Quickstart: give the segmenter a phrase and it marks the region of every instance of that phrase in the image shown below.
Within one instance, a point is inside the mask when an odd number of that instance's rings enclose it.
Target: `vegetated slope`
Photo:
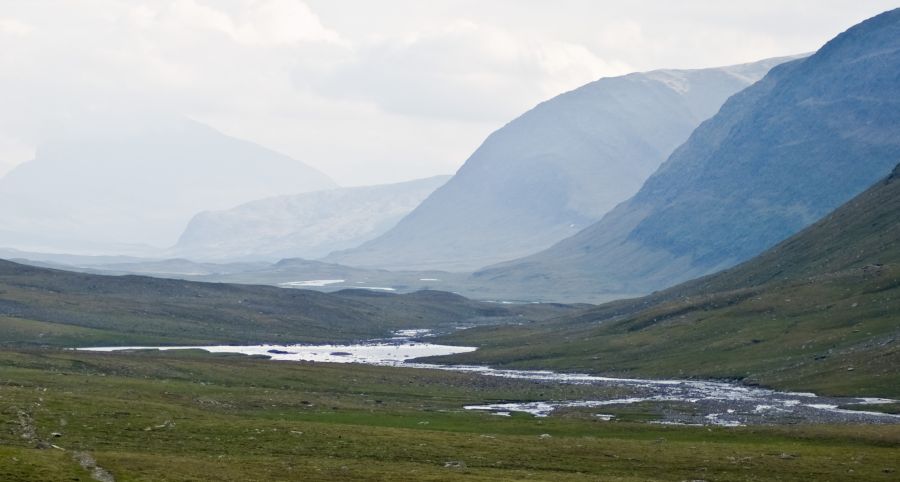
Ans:
[[[202,210],[227,208],[251,200],[273,195],[334,188],[334,182],[320,172],[298,161],[255,144],[230,137],[192,120],[153,115],[129,115],[78,119],[81,123],[39,145],[35,159],[17,167],[0,180],[0,221],[5,231],[0,246],[41,251],[100,253],[142,253],[140,246],[166,247],[173,245],[193,215]]]
[[[526,329],[502,328],[489,332],[474,330],[461,334],[456,341],[472,343],[482,338],[487,348],[461,359],[465,361],[665,377],[680,376],[722,377],[743,379],[798,390],[814,390],[833,393],[900,396],[900,189],[900,166],[888,177],[821,220],[750,261],[723,272],[695,280],[640,299],[610,303],[558,320]]]
[[[327,261],[353,266],[395,269],[437,269],[463,271],[531,254],[579,231],[638,190],[642,183],[700,122],[714,114],[726,98],[762,77],[770,68],[786,59],[772,59],[750,64],[698,70],[663,70],[601,79],[540,104],[489,136],[456,175],[387,233],[355,249],[328,256]]]
[[[148,259],[120,257],[63,255],[5,250],[12,256],[4,257],[0,248],[0,258],[27,265],[93,274],[108,275],[133,275],[216,283],[264,285],[329,292],[351,289],[365,289],[395,293],[411,293],[424,290],[436,290],[456,293],[474,300],[496,301],[474,289],[468,289],[468,274],[442,271],[392,271],[377,269],[358,268],[298,258],[286,258],[276,262],[258,261],[230,262],[199,262],[181,258],[171,259]]]
[[[74,346],[97,345],[235,343],[316,341],[325,340],[340,341],[383,336],[396,329],[456,326],[467,321],[499,320],[509,318],[524,320],[558,315],[568,309],[559,305],[536,310],[529,306],[509,307],[471,301],[458,295],[426,292],[403,295],[349,291],[337,294],[262,286],[217,284],[132,276],[104,276],[33,267],[0,260],[0,343]]]
[[[308,289],[329,292],[351,289],[370,289],[403,293],[409,293],[422,290],[437,290],[453,292],[466,295],[460,292],[461,282],[466,282],[467,274],[438,271],[393,271],[358,268],[296,258],[288,258],[273,262],[257,261],[213,263],[193,261],[181,258],[156,260],[152,259],[127,259],[122,261],[104,262],[108,257],[92,257],[13,252],[21,257],[11,257],[7,260],[27,265],[93,274],[110,275],[135,275],[217,283],[267,285]]]
[[[389,230],[424,199],[448,180],[450,176],[437,176],[429,178],[394,184],[336,189],[256,200],[224,211],[207,211],[194,216],[170,254],[200,260],[246,259],[271,260],[299,257],[311,259],[321,257],[335,250],[355,247]]]
[[[530,257],[484,269],[474,275],[486,285],[547,298],[590,299],[604,293],[645,293],[734,265],[761,252],[825,215],[886,175],[900,158],[900,10],[896,9],[859,24],[834,39],[812,56],[775,67],[763,80],[729,99],[716,116],[701,125],[647,182],[635,196],[580,233]]]

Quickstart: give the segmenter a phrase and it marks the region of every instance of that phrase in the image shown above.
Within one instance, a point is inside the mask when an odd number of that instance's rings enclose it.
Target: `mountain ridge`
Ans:
[[[776,66],[763,80],[730,98],[716,116],[703,123],[670,157],[633,197],[619,205],[599,222],[544,251],[531,256],[485,268],[474,274],[483,284],[512,286],[515,290],[576,299],[606,293],[645,293],[731,266],[762,251],[799,230],[856,195],[892,169],[900,155],[900,142],[895,134],[900,124],[900,87],[895,79],[900,63],[900,10],[893,10],[861,24],[836,37],[812,56]]]
[[[354,266],[393,269],[441,269],[451,271],[465,271],[537,251],[571,235],[591,223],[639,188],[641,183],[700,122],[715,113],[725,99],[765,73],[772,66],[786,59],[781,58],[722,68],[683,70],[662,70],[601,79],[541,103],[488,136],[455,175],[387,233],[354,249],[333,254],[324,260]]]
[[[876,396],[900,396],[897,364],[900,360],[900,231],[900,163],[891,174],[817,222],[752,259],[727,270],[693,280],[641,298],[616,301],[528,326],[479,328],[449,336],[446,341],[481,346],[477,352],[444,360],[456,363],[487,363],[501,366],[586,371],[614,376],[692,377],[737,379],[791,390]]]
[[[335,250],[354,247],[385,232],[419,204],[425,197],[447,181],[451,176],[434,176],[427,178],[389,184],[331,189],[291,195],[284,195],[251,201],[222,211],[205,211],[194,216],[182,233],[177,244],[166,254],[198,260],[273,260],[298,257],[310,259],[320,258]]]
[[[34,251],[63,251],[87,253],[137,253],[171,245],[192,215],[201,210],[223,208],[268,195],[336,187],[335,183],[322,173],[292,158],[247,141],[228,136],[208,126],[189,119],[159,114],[138,115],[137,113],[87,115],[42,142],[34,159],[18,166],[0,179],[0,221],[11,235],[0,241],[1,246]]]

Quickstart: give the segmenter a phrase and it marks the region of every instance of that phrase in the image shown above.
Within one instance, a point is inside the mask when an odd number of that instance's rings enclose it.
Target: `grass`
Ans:
[[[900,429],[895,426],[818,426],[721,428],[656,426],[637,422],[651,418],[655,407],[629,407],[620,411],[626,421],[603,422],[592,418],[590,411],[571,410],[543,419],[521,414],[505,417],[461,410],[466,403],[613,396],[599,387],[554,385],[439,371],[346,365],[276,362],[248,357],[190,352],[84,353],[44,350],[0,351],[0,477],[4,480],[88,480],[88,473],[72,456],[85,451],[118,480],[624,480],[891,480],[896,476]],[[23,439],[22,419],[34,427],[34,439]],[[60,446],[62,450],[34,448],[43,441]]]
[[[545,368],[623,376],[664,377],[694,377],[737,380],[789,390],[838,395],[900,397],[900,345],[896,341],[900,335],[900,288],[889,284],[900,275],[900,265],[885,265],[877,272],[854,270],[824,279],[757,290],[731,292],[659,305],[628,316],[596,321],[585,319],[509,327],[475,328],[444,338],[446,342],[481,346],[480,350],[439,360],[520,368]]]
[[[382,337],[398,329],[452,327],[464,323],[494,323],[554,317],[573,309],[563,305],[527,305],[507,306],[473,301],[450,293],[424,291],[401,295],[349,290],[329,294],[306,290],[261,286],[206,283],[135,276],[107,276],[61,271],[0,261],[0,345],[32,346],[150,345],[240,343],[244,344],[343,341]]]
[[[810,227],[755,258],[736,267],[641,298],[614,302],[545,322],[509,326],[471,329],[446,337],[445,341],[482,347],[479,351],[442,359],[448,361],[525,368],[546,368],[628,376],[721,378],[791,390],[850,396],[900,397],[900,215],[900,165],[893,174]]]
[[[111,353],[89,353],[22,346],[341,340],[381,335],[393,329],[454,325],[463,320],[518,320],[522,324],[476,328],[452,335],[452,341],[483,346],[479,351],[454,357],[456,361],[625,375],[729,378],[794,390],[858,396],[900,397],[900,264],[895,217],[898,183],[886,181],[871,202],[857,202],[780,246],[778,255],[755,262],[648,297],[589,309],[572,316],[570,307],[548,305],[513,307],[479,304],[446,293],[428,292],[394,297],[360,292],[332,294],[132,277],[109,277],[69,273],[0,262],[0,343],[8,345],[0,353],[0,480],[85,480],[107,471],[120,480],[594,480],[897,480],[900,425],[764,426],[732,428],[647,425],[671,406],[650,403],[596,410],[617,415],[615,421],[601,421],[586,409],[563,410],[546,419],[517,414],[507,418],[463,410],[464,405],[516,401],[615,398],[621,388],[552,384],[432,370],[284,362],[198,351]],[[846,225],[842,217],[868,227],[853,243],[832,231]],[[808,269],[804,256],[813,249],[825,268]]]

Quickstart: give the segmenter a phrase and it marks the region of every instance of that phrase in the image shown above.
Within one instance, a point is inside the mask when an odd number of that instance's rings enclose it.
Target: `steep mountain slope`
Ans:
[[[650,376],[691,376],[736,378],[798,390],[894,396],[900,395],[900,236],[900,164],[892,174],[823,219],[749,261],[728,270],[695,280],[640,299],[613,302],[544,324],[526,327],[468,331],[457,336],[455,342],[484,344],[486,348],[456,361],[547,367]]]
[[[389,232],[359,248],[327,257],[327,261],[354,266],[399,269],[443,269],[462,272],[535,252],[579,231],[638,190],[642,183],[700,122],[714,114],[729,96],[762,77],[772,67],[785,59],[772,59],[751,64],[702,70],[665,70],[601,79],[538,105],[488,137],[453,178]]]
[[[475,302],[454,294],[428,291],[399,295],[351,290],[330,294],[304,290],[261,286],[206,283],[132,276],[109,276],[79,273],[28,266],[0,260],[0,344],[68,346],[102,345],[291,342],[326,340],[341,341],[384,336],[397,329],[457,326],[466,321],[501,321],[539,319],[564,313],[568,308],[560,305],[535,308],[526,305],[514,307]]]
[[[0,221],[6,231],[0,245],[22,249],[95,252],[126,251],[122,245],[171,246],[193,215],[202,210],[221,209],[266,196],[332,188],[336,185],[323,174],[295,160],[254,144],[229,137],[201,124],[185,119],[149,115],[142,118],[110,116],[81,119],[82,124],[41,144],[34,160],[19,166],[0,180]]]
[[[900,9],[870,19],[833,39],[813,56],[775,67],[763,80],[728,100],[718,114],[698,128],[684,145],[677,149],[635,196],[580,233],[530,257],[485,269],[475,274],[485,284],[506,286],[517,292],[587,300],[602,293],[644,293],[734,265],[762,251],[821,217],[887,174],[900,158]]]
[[[352,248],[378,236],[391,228],[430,194],[448,180],[450,176],[438,176],[425,179],[385,185],[334,189],[290,196],[280,196],[254,201],[223,211],[202,212],[194,217],[172,251],[175,256],[201,260],[238,259],[273,260],[298,257],[311,259],[321,257],[335,250]]]

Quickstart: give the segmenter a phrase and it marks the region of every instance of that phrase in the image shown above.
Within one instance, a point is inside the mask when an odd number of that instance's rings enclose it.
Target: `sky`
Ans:
[[[853,24],[896,6],[895,2],[878,0],[630,1],[572,0],[304,0],[0,0],[0,175],[34,157],[35,149],[62,124],[77,123],[81,112],[111,108],[137,113],[157,109],[189,117],[226,133],[272,148],[321,170],[344,186],[386,183],[455,172],[488,134],[542,101],[596,79],[651,69],[713,67],[811,51]]]

